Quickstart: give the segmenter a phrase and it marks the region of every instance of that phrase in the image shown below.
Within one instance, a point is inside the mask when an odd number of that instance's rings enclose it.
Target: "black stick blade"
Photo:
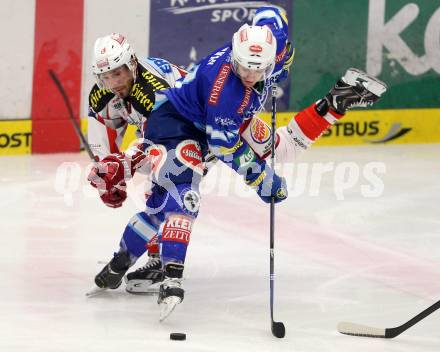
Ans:
[[[278,322],[272,321],[271,330],[273,335],[278,338],[284,338],[285,336],[285,327],[283,323],[282,322]]]

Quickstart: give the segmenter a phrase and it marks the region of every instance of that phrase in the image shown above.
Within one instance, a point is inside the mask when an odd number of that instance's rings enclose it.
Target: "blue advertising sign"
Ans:
[[[269,4],[268,1],[201,0],[200,0],[151,0],[150,41],[149,55],[164,58],[180,66],[187,68],[200,60],[205,56],[231,40],[233,34],[242,24],[251,22],[258,7]],[[285,80],[280,86],[280,97],[278,107],[280,111],[288,109],[289,101],[289,80]],[[270,1],[271,4],[283,7],[287,13],[291,27],[292,1],[286,0]]]

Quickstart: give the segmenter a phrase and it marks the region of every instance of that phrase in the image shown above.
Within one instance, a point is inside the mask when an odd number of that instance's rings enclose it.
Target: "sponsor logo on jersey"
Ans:
[[[151,111],[154,105],[154,101],[150,98],[149,94],[144,92],[142,87],[140,83],[135,83],[132,88],[131,93],[131,97],[132,97],[143,106],[146,110],[147,111]]]
[[[231,68],[230,64],[223,64],[221,67],[219,72],[215,80],[209,96],[208,103],[211,105],[217,105],[226,81],[231,71]]]
[[[251,165],[255,160],[255,154],[253,150],[251,148],[247,147],[246,151],[238,158],[234,159],[234,161],[236,164],[238,168],[249,168]]]
[[[170,87],[167,86],[160,81],[159,81],[157,77],[155,76],[150,72],[146,70],[147,71],[142,72],[142,76],[146,81],[153,89],[152,88],[153,92],[154,92],[158,90],[164,90]]]
[[[147,159],[151,166],[150,166],[153,172],[156,176],[157,177],[160,170],[165,162],[167,154],[166,152],[166,148],[162,145],[154,145],[149,147],[148,147],[145,152]]]
[[[252,88],[248,87],[246,87],[245,94],[243,99],[236,113],[243,114],[245,109],[249,103],[252,92]]]
[[[197,173],[203,175],[204,170],[203,159],[201,148],[199,143],[193,140],[185,140],[178,144],[176,148],[176,156],[179,161],[184,165],[188,167]]]
[[[282,51],[276,56],[276,62],[277,64],[281,62],[284,58],[287,52],[287,44]]]
[[[261,120],[258,118],[254,118],[253,120],[252,118],[250,129],[251,133],[251,137],[254,142],[258,144],[263,144],[267,142],[270,138],[270,130],[266,123]]]
[[[169,217],[164,226],[162,232],[162,241],[169,241],[182,243],[188,245],[190,238],[191,231],[193,222],[191,218],[187,216],[178,214],[180,215],[173,215]]]
[[[96,88],[98,89],[93,89],[90,94],[89,101],[90,104],[92,108],[96,111],[97,107],[98,107],[99,103],[104,96],[108,94],[112,94],[110,90],[106,89],[100,89]]]

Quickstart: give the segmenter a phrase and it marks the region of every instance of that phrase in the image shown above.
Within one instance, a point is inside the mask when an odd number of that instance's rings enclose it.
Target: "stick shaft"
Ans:
[[[89,156],[92,161],[95,161],[94,155],[90,148],[86,139],[82,132],[80,127],[77,121],[74,117],[74,113],[69,99],[64,88],[55,72],[49,69],[49,74],[52,79],[57,87],[64,101],[69,113],[69,117],[77,134],[80,139],[82,144]]]

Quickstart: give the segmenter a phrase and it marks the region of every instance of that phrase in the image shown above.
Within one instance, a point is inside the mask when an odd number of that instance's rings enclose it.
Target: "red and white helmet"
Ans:
[[[94,76],[100,88],[105,86],[99,76],[101,74],[115,69],[123,65],[127,65],[127,66],[133,74],[134,79],[136,79],[136,74],[137,62],[135,54],[125,37],[117,33],[112,33],[112,34],[96,39],[94,47],[94,54],[92,66]]]
[[[238,64],[248,69],[255,70],[265,70],[266,78],[273,70],[275,65],[276,51],[276,40],[268,26],[249,26],[248,24],[244,24],[233,36],[232,43],[232,63],[235,70]]]

